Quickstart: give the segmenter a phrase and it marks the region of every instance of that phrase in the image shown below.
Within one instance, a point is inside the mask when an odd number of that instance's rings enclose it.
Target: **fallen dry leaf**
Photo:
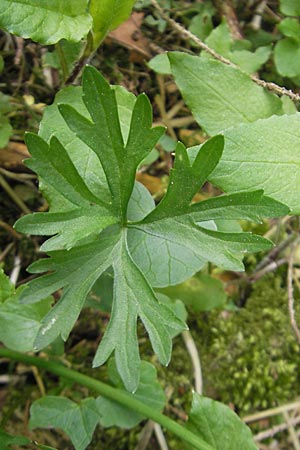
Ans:
[[[122,24],[115,30],[109,33],[108,37],[119,44],[124,46],[130,50],[137,52],[141,54],[146,58],[151,58],[151,53],[149,45],[150,41],[144,36],[140,28],[144,17],[144,13],[134,12],[127,21]]]

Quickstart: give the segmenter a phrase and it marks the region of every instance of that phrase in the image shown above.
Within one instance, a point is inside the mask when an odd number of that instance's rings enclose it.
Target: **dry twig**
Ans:
[[[298,245],[300,241],[300,237],[297,238],[292,247],[290,255],[288,261],[287,287],[288,295],[288,306],[291,324],[296,336],[298,343],[300,343],[300,330],[299,330],[295,316],[294,302],[293,287],[293,273],[294,257],[297,246]]]

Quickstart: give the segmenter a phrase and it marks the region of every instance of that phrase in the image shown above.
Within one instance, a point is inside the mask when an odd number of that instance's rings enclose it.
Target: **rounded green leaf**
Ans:
[[[42,44],[54,44],[62,39],[77,42],[81,40],[88,32],[92,25],[92,17],[86,12],[88,0],[79,0],[75,1],[69,0],[0,0],[0,26],[9,32],[20,36],[24,38],[29,38]]]
[[[300,44],[293,39],[287,38],[278,42],[275,47],[274,54],[274,58],[277,70],[280,75],[285,76],[292,78],[300,75]]]

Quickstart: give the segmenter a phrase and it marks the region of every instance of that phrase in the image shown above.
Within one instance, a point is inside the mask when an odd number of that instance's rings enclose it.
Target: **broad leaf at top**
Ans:
[[[193,204],[193,197],[219,162],[223,148],[223,136],[217,136],[204,144],[192,165],[183,144],[177,144],[175,162],[166,196],[156,208],[143,187],[135,183],[135,173],[140,163],[149,153],[164,131],[161,127],[151,128],[152,122],[151,106],[145,94],[138,96],[130,108],[130,126],[122,127],[116,92],[94,68],[86,67],[83,77],[83,100],[88,114],[83,115],[67,103],[58,107],[75,137],[86,144],[85,153],[96,156],[106,186],[104,198],[87,181],[86,177],[73,162],[71,152],[66,150],[58,136],[51,136],[51,130],[47,129],[48,143],[33,135],[28,135],[27,141],[32,158],[26,163],[41,176],[44,184],[49,185],[67,199],[61,213],[55,209],[55,197],[51,197],[53,205],[49,213],[36,213],[20,219],[15,226],[20,232],[55,235],[42,246],[51,257],[34,263],[29,270],[34,273],[49,272],[29,282],[22,294],[23,303],[33,303],[62,288],[61,298],[44,318],[35,341],[37,351],[48,345],[60,334],[66,340],[79,315],[89,291],[101,275],[112,267],[114,274],[114,288],[111,318],[94,360],[94,366],[102,365],[114,351],[116,365],[126,389],[136,391],[139,381],[140,361],[136,328],[138,316],[147,330],[152,346],[162,364],[168,364],[171,355],[172,337],[186,326],[168,306],[159,302],[151,286],[179,283],[182,275],[173,270],[173,265],[182,264],[182,260],[188,262],[188,271],[183,273],[186,278],[196,272],[204,263],[209,261],[236,270],[243,270],[240,253],[266,249],[273,245],[269,241],[249,233],[230,233],[218,231],[213,221],[220,218],[259,220],[261,216],[283,215],[289,210],[284,205],[266,197],[260,191],[222,196]],[[156,264],[156,248],[163,265]],[[162,265],[165,271],[163,280],[159,279]]]
[[[195,393],[193,393],[193,399],[192,408],[190,412],[187,424],[187,428],[196,434],[217,450],[259,450],[255,444],[249,428],[239,418],[229,407],[221,403]]]
[[[203,57],[193,56],[179,52],[168,52],[172,73],[179,88],[184,98],[191,110],[196,120],[208,134],[213,135],[228,128],[244,123],[253,122],[261,118],[266,118],[274,114],[283,114],[282,107],[280,99],[254,83],[248,75],[233,67],[227,66],[220,62]]]
[[[20,36],[24,38],[29,38],[42,44],[54,44],[63,39],[76,42],[86,36],[92,25],[92,18],[87,12],[88,0],[63,0],[0,0],[0,26],[9,32]]]

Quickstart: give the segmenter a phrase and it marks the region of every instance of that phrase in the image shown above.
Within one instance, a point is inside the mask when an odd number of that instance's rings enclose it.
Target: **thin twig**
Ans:
[[[276,270],[281,266],[287,263],[287,259],[285,258],[280,258],[282,259],[272,261],[267,265],[260,270],[253,273],[249,276],[247,281],[251,283],[255,283],[257,281],[265,275]]]
[[[289,433],[291,439],[295,450],[300,450],[300,444],[299,440],[295,431],[294,425],[292,422],[292,420],[289,415],[288,412],[285,411],[283,414]]]
[[[160,425],[156,423],[154,423],[154,430],[157,440],[158,443],[161,449],[162,450],[169,450],[164,434]]]
[[[200,360],[199,353],[194,340],[190,332],[186,330],[181,333],[181,334],[191,359],[194,371],[195,392],[202,394],[203,390],[203,384],[201,364]]]
[[[38,368],[34,366],[31,366],[31,369],[37,384],[39,389],[42,396],[45,396],[46,394],[46,390],[42,379],[39,372]]]
[[[1,252],[0,257],[0,263],[1,263],[12,248],[14,246],[14,242],[10,242],[12,243],[9,243],[5,249]]]
[[[263,13],[267,5],[267,0],[262,0],[257,7],[255,11],[255,13],[250,24],[250,28],[251,26],[253,30],[257,31],[261,28],[262,16]]]
[[[16,255],[14,259],[14,264],[13,269],[10,276],[10,281],[15,285],[17,283],[21,268],[21,259],[19,255]]]
[[[288,427],[287,423],[282,423],[278,425],[276,425],[255,435],[254,436],[254,441],[259,442],[263,440],[268,439],[272,437],[276,434],[280,432],[285,431]],[[297,418],[290,419],[290,423],[294,426],[299,424],[300,422],[300,417],[295,417]]]
[[[9,233],[15,238],[17,239],[21,239],[21,235],[15,231],[13,227],[7,223],[1,220],[0,221],[0,228],[2,228],[6,230]]]
[[[173,29],[177,31],[183,39],[188,40],[192,40],[196,45],[209,54],[214,58],[222,63],[238,69],[242,71],[242,69],[238,66],[212,49],[200,39],[173,19],[168,16],[161,7],[156,0],[151,0],[152,5],[155,7],[163,19],[169,23]],[[258,78],[254,75],[250,75],[250,78],[257,84],[281,96],[286,95],[294,101],[300,101],[300,95],[295,93],[292,91],[271,82],[267,82]]]
[[[255,268],[255,272],[259,272],[260,271],[265,267],[267,266],[276,259],[279,254],[284,250],[297,238],[297,234],[289,234],[287,238],[281,242],[268,253],[259,263]]]
[[[14,191],[6,181],[2,175],[0,175],[0,184],[2,187],[22,211],[26,214],[30,214],[31,212],[29,208],[26,205],[21,198],[18,197]]]
[[[288,297],[288,306],[290,318],[291,325],[295,333],[298,343],[300,343],[300,330],[299,330],[295,316],[294,304],[293,285],[293,273],[294,257],[297,245],[299,244],[300,238],[299,236],[298,238],[294,243],[292,247],[290,255],[288,261],[287,287]]]
[[[296,401],[298,402],[289,403],[285,405],[280,406],[256,413],[251,415],[245,416],[242,420],[246,423],[250,423],[254,422],[271,417],[276,415],[281,414],[285,411],[289,411],[298,410],[300,409],[300,401]]]
[[[154,427],[154,422],[150,420],[148,420],[140,433],[138,442],[135,448],[135,450],[146,450],[147,447],[153,433]]]

